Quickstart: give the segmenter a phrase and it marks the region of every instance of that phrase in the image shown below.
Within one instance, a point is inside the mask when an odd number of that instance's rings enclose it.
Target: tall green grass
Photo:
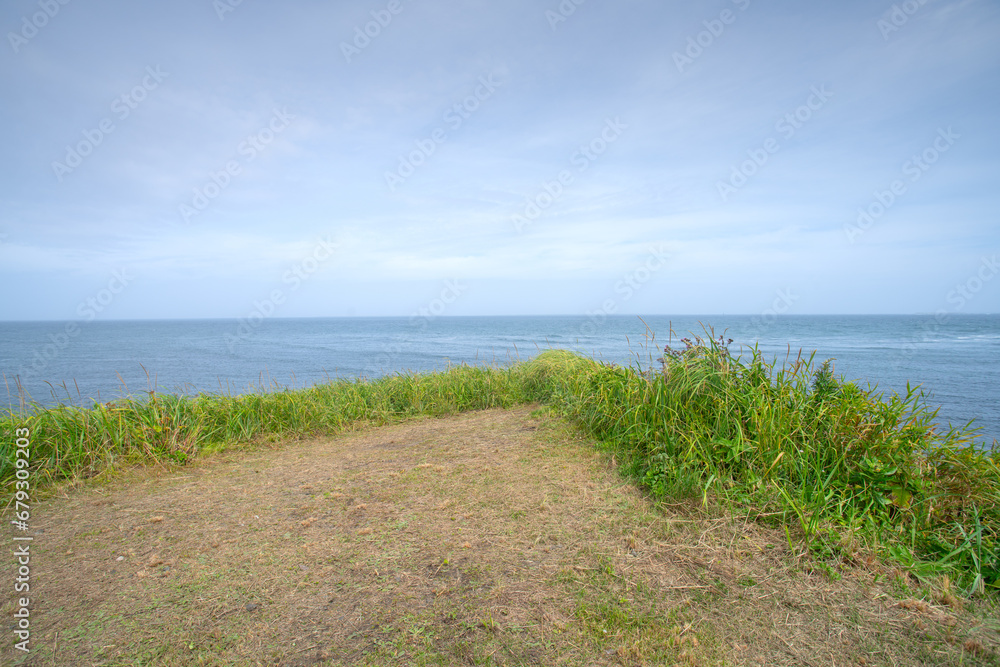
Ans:
[[[333,434],[362,425],[379,425],[417,415],[444,415],[470,410],[511,406],[525,402],[514,374],[508,369],[460,366],[438,374],[388,376],[375,381],[339,381],[293,391],[259,392],[240,395],[200,395],[195,397],[152,393],[143,398],[129,397],[87,408],[65,405],[44,409],[37,406],[23,414],[8,413],[0,418],[0,483],[7,484],[14,478],[14,428],[28,427],[31,434],[31,459],[36,485],[76,476],[89,477],[123,464],[169,460],[180,462],[199,452],[249,442],[262,437],[292,437],[307,434]]]
[[[934,426],[936,411],[926,407],[921,391],[909,386],[905,396],[883,394],[872,388],[864,389],[835,376],[829,362],[817,366],[801,356],[780,367],[754,348],[745,359],[731,355],[725,340],[684,339],[680,349],[666,348],[661,371],[652,374],[610,365],[593,365],[584,383],[579,376],[567,380],[565,408],[591,433],[608,444],[624,462],[626,472],[659,497],[693,496],[719,499],[730,506],[776,517],[801,530],[818,556],[850,556],[865,550],[897,563],[926,578],[947,575],[970,594],[1000,587],[1000,468],[996,449],[984,449],[970,429],[941,430]]]
[[[457,367],[438,374],[390,376],[373,381],[339,381],[300,390],[192,397],[154,394],[84,408],[65,406],[0,416],[0,481],[6,486],[14,478],[13,429],[27,425],[31,430],[31,458],[35,483],[97,474],[119,465],[164,460],[183,462],[195,454],[260,439],[335,433],[362,425],[377,425],[420,415],[444,415],[541,401],[558,409],[616,453],[626,472],[658,498],[693,497],[716,502],[796,530],[820,557],[847,557],[865,551],[905,567],[923,578],[947,575],[968,593],[996,592],[1000,586],[1000,472],[996,450],[978,447],[972,430],[938,430],[919,390],[909,387],[906,396],[888,395],[836,378],[830,365],[799,357],[783,365],[767,361],[755,347],[744,359],[731,354],[725,341],[709,337],[682,340],[682,348],[666,348],[660,370],[652,371],[601,363],[563,351],[550,351],[508,368]]]

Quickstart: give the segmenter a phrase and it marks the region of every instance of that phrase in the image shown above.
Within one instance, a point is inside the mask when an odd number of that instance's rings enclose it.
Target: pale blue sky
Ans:
[[[244,317],[276,296],[273,316],[407,315],[445,301],[444,315],[586,313],[611,301],[617,313],[760,313],[778,302],[790,313],[1000,312],[1000,279],[992,259],[1000,250],[1000,4],[991,0],[811,3],[719,0],[689,3],[628,0],[615,2],[382,0],[348,3],[181,0],[171,3],[7,0],[0,11],[0,126],[4,135],[0,187],[0,320]],[[859,207],[873,214],[858,226]]]

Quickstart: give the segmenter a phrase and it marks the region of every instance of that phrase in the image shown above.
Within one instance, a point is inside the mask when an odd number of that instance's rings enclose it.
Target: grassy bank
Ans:
[[[590,432],[617,454],[626,473],[659,497],[693,496],[716,500],[734,511],[750,511],[763,521],[784,523],[790,540],[803,538],[821,562],[842,559],[861,563],[869,558],[898,563],[922,579],[948,577],[963,594],[996,592],[1000,581],[1000,472],[996,451],[983,451],[968,430],[956,429],[942,432],[932,424],[937,413],[926,406],[919,391],[887,396],[836,378],[827,364],[816,366],[801,357],[779,368],[754,349],[747,359],[734,358],[722,341],[696,339],[664,354],[664,370],[650,377],[609,365],[594,365],[585,372],[555,373],[556,399]]]
[[[181,462],[199,453],[253,442],[309,434],[332,434],[360,426],[384,424],[418,415],[440,415],[541,401],[559,410],[611,450],[627,475],[658,498],[692,497],[784,527],[790,543],[804,543],[834,578],[838,562],[874,559],[895,563],[924,579],[949,580],[960,594],[996,593],[1000,583],[1000,469],[994,452],[977,449],[969,431],[938,431],[918,392],[889,397],[838,379],[827,366],[801,359],[776,367],[755,351],[745,358],[734,358],[723,341],[694,339],[664,353],[663,371],[645,374],[555,350],[505,369],[460,367],[432,375],[400,375],[372,381],[343,381],[295,391],[228,396],[130,398],[89,408],[60,407],[0,418],[0,480],[8,487],[14,476],[13,431],[25,425],[31,430],[33,478],[42,484],[76,476],[92,476],[117,466],[161,460]]]

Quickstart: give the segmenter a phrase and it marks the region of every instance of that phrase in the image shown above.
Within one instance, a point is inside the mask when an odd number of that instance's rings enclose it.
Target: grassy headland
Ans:
[[[968,430],[939,431],[920,391],[888,396],[837,378],[828,366],[800,358],[779,367],[754,350],[745,358],[733,356],[723,341],[696,338],[664,353],[662,371],[648,373],[594,361],[563,351],[550,351],[508,368],[457,367],[437,374],[391,376],[372,381],[338,381],[301,390],[231,396],[150,395],[82,408],[63,406],[0,417],[0,481],[7,488],[14,478],[14,429],[30,428],[32,477],[43,485],[74,477],[91,477],[121,466],[167,460],[180,463],[197,454],[255,442],[307,435],[330,435],[365,426],[386,424],[419,415],[448,415],[466,411],[542,402],[560,412],[611,451],[624,473],[657,498],[695,497],[724,510],[783,526],[790,543],[806,544],[822,568],[835,578],[838,563],[874,559],[896,565],[921,579],[950,582],[961,595],[996,593],[1000,587],[1000,469],[996,451],[979,447]]]

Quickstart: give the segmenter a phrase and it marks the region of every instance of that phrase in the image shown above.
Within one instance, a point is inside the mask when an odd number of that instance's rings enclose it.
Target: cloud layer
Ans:
[[[968,282],[1000,246],[1000,142],[995,122],[1000,80],[1000,6],[984,0],[847,1],[836,5],[728,0],[682,4],[640,0],[489,3],[397,0],[348,3],[181,0],[170,4],[14,0],[0,9],[3,152],[0,183],[0,318],[69,320],[121,270],[135,277],[98,316],[108,318],[240,317],[302,265],[316,263],[284,305],[280,316],[409,315],[455,279],[469,285],[447,315],[588,313],[658,254],[666,257],[621,310],[636,313],[760,313],[783,290],[794,290],[797,313],[900,313],[948,309],[947,294]],[[997,312],[1000,289],[989,280],[963,304],[963,312]],[[325,242],[336,249],[320,262],[314,254]]]

